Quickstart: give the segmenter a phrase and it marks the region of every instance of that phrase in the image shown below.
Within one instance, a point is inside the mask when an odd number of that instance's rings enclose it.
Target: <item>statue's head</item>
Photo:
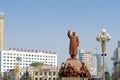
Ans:
[[[76,32],[73,32],[73,35],[76,35]]]
[[[86,63],[82,62],[82,66],[85,66],[85,64]]]

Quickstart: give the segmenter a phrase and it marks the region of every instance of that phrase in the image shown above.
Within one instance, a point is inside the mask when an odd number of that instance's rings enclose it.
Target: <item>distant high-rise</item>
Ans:
[[[120,41],[118,41],[118,47],[120,47]]]
[[[118,46],[115,50],[114,53],[114,57],[116,60],[120,60],[120,41],[118,41]]]
[[[96,56],[97,60],[97,76],[100,77],[100,73],[101,61],[101,54],[93,54]]]
[[[114,62],[113,61],[114,67],[113,79],[114,77],[115,79],[114,80],[120,79],[118,78],[120,77],[115,75],[117,74],[115,73],[120,74],[120,69],[119,71],[120,67],[120,41],[118,41],[118,46],[113,53],[113,58],[111,58]]]
[[[92,56],[92,52],[90,51],[80,50],[79,54],[79,58],[80,62],[84,62],[87,67],[91,73],[91,66]]]
[[[95,54],[92,55],[92,57],[91,68],[92,72],[91,70],[92,73],[90,74],[94,77],[97,77],[97,58]]]
[[[4,49],[4,13],[2,12],[0,12],[0,51]]]

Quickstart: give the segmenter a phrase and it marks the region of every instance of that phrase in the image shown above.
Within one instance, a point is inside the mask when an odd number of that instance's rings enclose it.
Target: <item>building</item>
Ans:
[[[10,71],[7,76],[12,80],[17,79],[17,80],[21,79],[24,80],[26,78],[26,74],[25,76],[26,72],[28,72],[29,78],[29,80],[56,80],[58,77],[58,71],[59,71],[58,67],[55,67],[47,65],[40,65],[40,67],[36,66],[32,67],[30,66],[26,68],[23,68],[19,69],[19,77],[17,72],[16,74],[18,75],[15,75],[13,71]]]
[[[38,62],[40,62],[44,64],[50,65],[56,67],[57,67],[57,54],[55,53],[53,53],[49,51],[50,52],[44,51],[40,51],[34,50],[36,51],[32,50],[28,50],[24,49],[26,50],[20,49],[21,50],[17,49],[13,48],[15,49],[6,50],[2,50],[0,53],[0,61],[1,59],[0,64],[0,72],[2,73],[10,70],[15,68],[15,67],[17,63],[19,64],[19,68],[24,68],[28,67],[31,63]]]
[[[101,71],[100,73],[101,63],[101,54],[93,54],[96,56],[97,62],[97,76],[100,77]]]
[[[0,51],[4,49],[4,13],[2,12],[0,12]]]
[[[120,61],[120,41],[118,41],[118,46],[113,53],[114,55],[113,54],[112,61],[113,59],[115,63],[116,62]]]
[[[88,51],[88,52],[84,50],[80,50],[79,53],[79,58],[80,62],[84,62],[87,67],[91,73],[91,68],[92,56],[92,52]]]
[[[120,79],[119,74],[120,76],[120,41],[118,41],[118,45],[114,52],[112,53],[114,54],[112,58],[111,59],[113,60],[114,70],[113,75],[113,79],[116,80]]]
[[[97,77],[97,60],[96,55],[93,54],[92,57],[92,64],[91,62],[92,66],[91,64],[91,70],[92,72],[91,73],[92,77]]]

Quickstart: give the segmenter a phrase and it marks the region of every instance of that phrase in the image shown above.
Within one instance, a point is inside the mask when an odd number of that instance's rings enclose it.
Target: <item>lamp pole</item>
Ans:
[[[105,72],[104,68],[105,66],[104,65],[105,61],[104,63],[104,58],[106,55],[106,41],[107,43],[110,39],[111,41],[111,35],[110,37],[109,33],[106,32],[106,29],[102,29],[102,31],[100,32],[96,38],[97,41],[101,43],[101,46],[102,52],[101,56],[103,56],[103,80],[105,80]]]

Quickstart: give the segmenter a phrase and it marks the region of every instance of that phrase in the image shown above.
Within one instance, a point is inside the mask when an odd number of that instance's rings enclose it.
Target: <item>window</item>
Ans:
[[[38,78],[35,78],[35,80],[38,80]]]
[[[51,72],[49,72],[49,75],[51,75]]]
[[[35,75],[38,75],[38,72],[36,70]]]
[[[52,79],[55,80],[55,78]]]
[[[53,75],[57,74],[55,73],[57,72],[53,72]]]
[[[21,73],[20,71],[20,75],[23,75]]]
[[[44,75],[47,75],[47,72],[44,72]]]

